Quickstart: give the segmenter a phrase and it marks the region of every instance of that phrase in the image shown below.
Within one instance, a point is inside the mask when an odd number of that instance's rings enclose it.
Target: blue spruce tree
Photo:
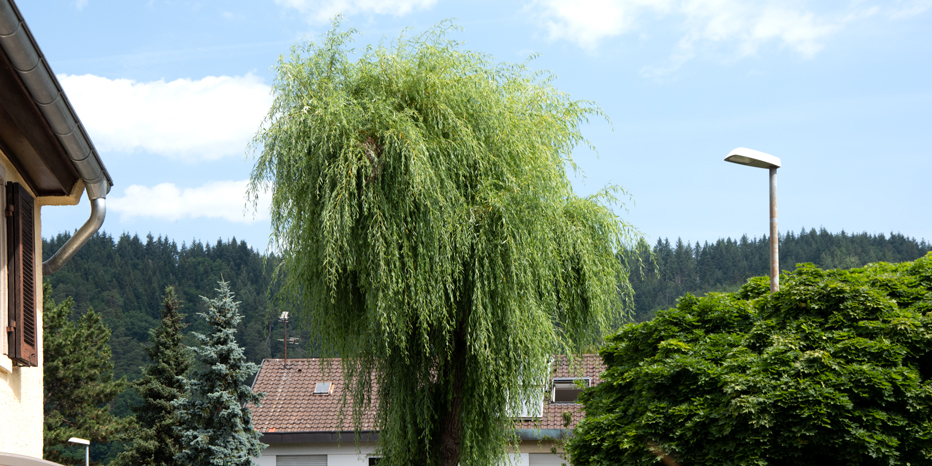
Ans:
[[[210,335],[194,334],[202,346],[194,349],[200,358],[202,369],[189,378],[184,379],[187,393],[185,397],[174,402],[181,420],[182,440],[183,449],[176,458],[180,463],[189,465],[246,466],[253,464],[251,458],[259,456],[265,445],[259,442],[259,433],[254,429],[249,410],[245,408],[245,403],[259,404],[260,394],[253,393],[245,381],[259,369],[257,365],[246,361],[243,350],[235,340],[236,327],[242,318],[227,282],[220,281],[219,297],[211,300],[203,298],[208,305],[207,313],[197,313],[204,318],[211,327]]]

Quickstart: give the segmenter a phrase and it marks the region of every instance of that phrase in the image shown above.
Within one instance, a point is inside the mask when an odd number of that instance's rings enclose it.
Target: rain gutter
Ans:
[[[31,457],[12,453],[0,452],[0,464],[11,466],[61,466],[60,464],[44,460],[40,458]]]
[[[554,440],[565,438],[572,434],[566,429],[528,429],[522,428],[520,429],[516,429],[516,433],[521,440],[529,441],[531,440],[535,441]]]
[[[84,128],[41,52],[13,0],[0,0],[0,45],[6,53],[34,101],[45,117],[51,129],[57,137],[83,182],[91,205],[91,216],[70,239],[48,260],[43,263],[43,275],[50,275],[65,265],[73,256],[101,227],[106,215],[106,196],[112,186],[112,181]]]

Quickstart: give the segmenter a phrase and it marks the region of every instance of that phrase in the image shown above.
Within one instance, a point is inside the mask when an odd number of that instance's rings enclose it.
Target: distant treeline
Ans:
[[[251,248],[243,241],[218,241],[213,244],[194,241],[180,245],[166,238],[149,235],[143,239],[123,233],[118,238],[101,232],[94,236],[63,269],[46,278],[53,287],[53,297],[58,303],[69,297],[74,299],[78,312],[83,313],[90,305],[101,315],[112,332],[111,344],[115,378],[125,375],[132,381],[138,377],[140,367],[148,362],[142,347],[148,343],[149,330],[158,326],[165,286],[173,285],[182,303],[182,311],[190,325],[184,330],[207,333],[207,325],[195,313],[206,310],[200,296],[215,297],[219,279],[229,281],[244,317],[238,329],[237,341],[245,348],[247,360],[258,363],[264,358],[279,357],[283,354],[282,337],[283,329],[278,317],[282,310],[294,310],[275,299],[280,281],[274,279],[280,258],[273,254],[264,255]],[[43,250],[46,259],[63,245],[71,235],[61,234],[44,241]],[[136,393],[129,389],[117,402],[114,411],[119,417],[128,414],[128,405],[137,401]],[[295,322],[289,326],[289,337],[304,337],[307,333]],[[307,354],[302,346],[289,348],[289,357],[301,357]]]
[[[204,308],[199,296],[214,296],[218,280],[229,280],[244,317],[236,338],[244,348],[248,360],[258,363],[265,357],[283,357],[283,327],[277,318],[283,310],[296,311],[294,303],[283,303],[278,300],[281,281],[275,278],[281,258],[273,254],[264,255],[238,240],[205,243],[195,240],[180,245],[169,238],[123,234],[117,237],[100,232],[92,238],[63,269],[47,278],[53,287],[53,298],[58,302],[72,296],[80,313],[91,306],[102,315],[112,334],[114,376],[135,379],[141,366],[147,362],[143,347],[147,343],[149,330],[157,326],[165,287],[172,284],[183,303],[182,311],[191,325],[185,331],[206,332],[206,325],[194,314]],[[675,306],[677,298],[688,292],[699,295],[712,291],[734,291],[750,277],[767,274],[769,266],[768,239],[743,237],[738,240],[725,239],[703,244],[661,239],[652,247],[643,242],[638,252],[648,265],[652,251],[658,274],[651,265],[642,274],[632,273],[631,280],[635,293],[635,316],[639,321],[651,318],[656,310]],[[929,244],[899,235],[840,234],[812,230],[780,237],[781,269],[790,270],[799,262],[812,262],[823,268],[850,268],[878,261],[898,262],[916,259],[932,249]],[[289,337],[301,337],[301,345],[289,348],[289,357],[301,357],[318,353],[308,349],[310,332],[295,318],[289,326]],[[71,236],[61,234],[43,242],[46,259]],[[118,416],[128,414],[128,404],[136,401],[133,393],[121,397],[114,411]]]
[[[769,237],[750,238],[746,235],[737,240],[729,238],[701,244],[678,239],[673,244],[667,239],[659,239],[652,248],[643,241],[636,252],[648,266],[643,273],[632,273],[631,282],[634,292],[635,320],[642,321],[651,319],[656,311],[676,306],[676,300],[687,292],[701,296],[708,292],[735,291],[751,277],[769,275]],[[915,260],[932,250],[932,245],[897,233],[872,235],[867,233],[849,234],[843,231],[837,234],[825,230],[805,229],[798,234],[791,232],[779,237],[780,270],[795,270],[796,264],[810,262],[821,268],[852,268],[879,261],[898,262]],[[656,263],[656,274],[651,263],[651,252]]]

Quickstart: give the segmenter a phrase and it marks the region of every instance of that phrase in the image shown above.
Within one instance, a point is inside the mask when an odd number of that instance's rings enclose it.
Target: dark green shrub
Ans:
[[[608,367],[601,384],[581,395],[587,413],[567,447],[574,465],[657,464],[658,458],[681,465],[868,465],[929,464],[932,458],[932,315],[932,258],[931,254],[912,262],[898,264],[878,263],[851,270],[821,270],[807,263],[782,277],[782,289],[771,296],[766,278],[753,278],[736,293],[714,294],[701,298],[685,295],[676,308],[659,313],[653,321],[627,326],[609,338],[600,353]]]

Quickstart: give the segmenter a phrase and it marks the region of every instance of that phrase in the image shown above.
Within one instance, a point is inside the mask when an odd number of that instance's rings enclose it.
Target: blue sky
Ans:
[[[328,0],[172,1],[32,0],[18,5],[52,68],[58,76],[114,179],[105,231],[168,236],[178,242],[238,238],[263,251],[268,246],[269,222],[266,208],[245,212],[244,189],[252,164],[245,151],[271,101],[272,66],[295,43],[327,32],[330,18],[342,11],[346,26],[361,30],[356,47],[395,37],[407,26],[416,34],[449,17],[464,29],[453,37],[502,61],[517,62],[540,53],[530,66],[556,74],[555,85],[575,98],[596,101],[613,122],[593,121],[583,132],[598,150],[598,156],[581,147],[573,154],[583,173],[573,179],[576,191],[587,195],[612,182],[625,187],[634,198],[620,214],[653,242],[664,236],[699,242],[768,232],[767,171],[723,162],[729,150],[742,146],[779,156],[779,231],[824,227],[833,232],[899,233],[932,241],[932,0],[840,1],[770,0],[554,0],[445,2],[438,0]],[[80,208],[50,207],[43,210],[43,235],[76,229],[87,217],[88,206]]]

